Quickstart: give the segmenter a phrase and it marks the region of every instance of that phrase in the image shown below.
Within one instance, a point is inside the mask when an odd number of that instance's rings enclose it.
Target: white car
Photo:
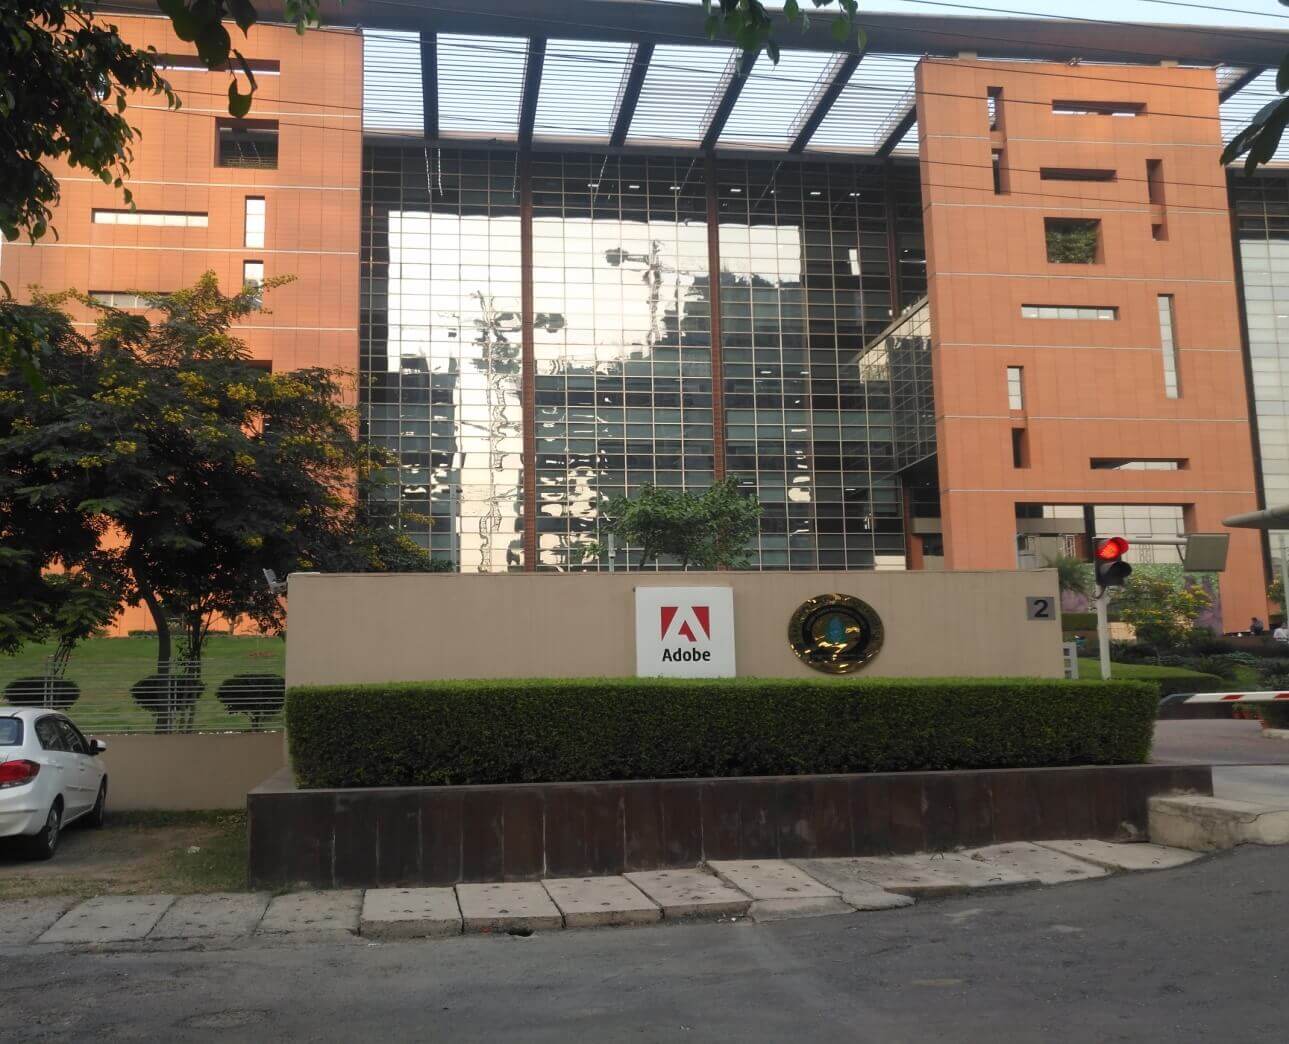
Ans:
[[[0,838],[19,837],[31,858],[48,859],[54,856],[63,827],[84,817],[90,826],[102,827],[107,793],[106,769],[98,757],[107,747],[99,740],[86,738],[64,714],[46,709],[0,707]]]

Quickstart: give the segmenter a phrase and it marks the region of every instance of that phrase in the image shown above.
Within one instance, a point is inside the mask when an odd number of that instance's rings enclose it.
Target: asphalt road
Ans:
[[[826,1042],[1272,1041],[1285,1039],[1288,1002],[1283,926],[1289,922],[1289,849],[1244,848],[1174,870],[1022,891],[922,902],[912,909],[774,923],[682,925],[384,944],[322,944],[180,952],[51,953],[0,946],[3,963],[0,1040],[32,1040],[639,1041]]]

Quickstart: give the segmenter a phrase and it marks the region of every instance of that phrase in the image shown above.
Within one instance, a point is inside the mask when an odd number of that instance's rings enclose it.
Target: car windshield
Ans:
[[[13,717],[0,717],[0,746],[12,746],[21,744],[23,732],[21,720]]]

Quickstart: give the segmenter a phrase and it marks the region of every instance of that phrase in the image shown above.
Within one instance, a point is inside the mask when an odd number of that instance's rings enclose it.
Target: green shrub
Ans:
[[[189,724],[193,708],[205,687],[199,676],[180,671],[166,675],[156,674],[147,676],[131,686],[130,695],[138,705],[153,715],[158,733],[184,728]]]
[[[216,693],[217,698],[229,714],[244,714],[250,719],[252,731],[256,730],[267,720],[277,715],[282,709],[285,698],[285,680],[280,674],[238,674],[225,679],[219,686]]]
[[[80,696],[80,688],[75,682],[65,679],[30,676],[13,679],[5,686],[4,696],[8,703],[15,706],[32,707],[42,707],[60,710],[65,710],[73,705]]]
[[[566,680],[508,680],[294,688],[287,694],[286,717],[292,761],[301,787],[327,787],[468,784],[861,772],[1140,762],[1148,757],[1158,696],[1153,688],[1132,682],[1078,682],[1038,679],[875,679],[871,681],[570,679]]]

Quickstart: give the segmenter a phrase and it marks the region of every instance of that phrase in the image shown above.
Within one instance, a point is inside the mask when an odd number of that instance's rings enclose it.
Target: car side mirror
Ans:
[[[88,741],[90,756],[96,756],[106,751],[107,747],[106,743],[96,738],[90,738]]]

